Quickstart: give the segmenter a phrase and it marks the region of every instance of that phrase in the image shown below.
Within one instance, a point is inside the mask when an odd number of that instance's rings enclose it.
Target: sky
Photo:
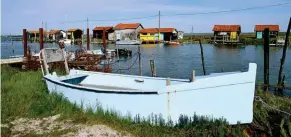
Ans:
[[[189,34],[193,25],[193,33],[207,33],[212,31],[214,24],[237,24],[241,25],[242,32],[253,32],[255,24],[279,24],[281,31],[286,31],[291,14],[291,0],[206,0],[122,0],[2,0],[1,5],[1,35],[14,34],[22,34],[22,29],[33,30],[37,30],[43,25],[45,28],[45,21],[47,25],[47,30],[54,29],[59,29],[66,30],[70,28],[74,28],[87,29],[87,23],[85,20],[88,18],[89,22],[89,28],[92,29],[97,26],[114,26],[119,23],[141,23],[146,28],[158,27],[158,19],[157,15],[159,10],[161,13],[161,27],[172,27]],[[178,16],[168,16],[175,14],[182,14],[203,13],[246,8],[270,5],[281,3],[288,3],[290,4],[274,7],[260,8],[249,10],[210,14],[201,14]],[[149,16],[155,16],[155,17],[139,19],[125,20],[118,20],[123,19],[143,17],[147,17]]]

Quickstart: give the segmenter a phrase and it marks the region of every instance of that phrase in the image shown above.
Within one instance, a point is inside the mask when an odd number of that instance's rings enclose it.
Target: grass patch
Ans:
[[[128,133],[135,136],[245,136],[243,132],[247,132],[252,135],[258,135],[265,134],[271,136],[291,136],[291,129],[290,116],[271,109],[263,105],[259,102],[254,101],[254,119],[252,124],[231,126],[226,123],[223,119],[212,119],[208,117],[199,117],[195,115],[191,117],[189,117],[182,115],[177,123],[167,122],[158,115],[152,115],[146,118],[141,118],[139,115],[135,116],[128,115],[127,117],[122,117],[113,110],[105,110],[98,106],[96,111],[92,108],[82,112],[82,107],[70,102],[61,95],[54,93],[49,94],[44,81],[42,79],[42,75],[40,71],[28,71],[24,72],[7,66],[1,66],[2,72],[1,78],[2,86],[1,90],[2,94],[1,99],[2,106],[1,113],[1,121],[6,123],[18,117],[23,117],[38,118],[61,114],[60,120],[69,119],[76,123],[81,123],[89,125],[100,124],[108,125],[110,127],[119,131],[124,135]],[[291,99],[287,97],[281,97],[259,91],[256,94],[262,98],[266,103],[278,109],[291,112]],[[11,134],[10,127],[2,128],[1,134],[9,136]],[[66,133],[69,131],[62,131],[60,132],[53,132],[44,136],[58,136]]]

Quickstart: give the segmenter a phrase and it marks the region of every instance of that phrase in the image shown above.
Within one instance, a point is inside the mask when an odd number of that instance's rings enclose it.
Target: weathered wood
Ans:
[[[155,64],[154,60],[150,60],[150,63],[152,75],[154,78],[156,75],[155,68]]]
[[[27,57],[27,34],[26,29],[23,29],[23,43],[24,47],[23,45],[24,49],[24,57]]]
[[[39,40],[40,44],[40,50],[44,49],[43,48],[43,28],[39,28],[39,32],[40,38]]]
[[[167,87],[168,86],[171,85],[171,81],[169,77],[167,77],[166,82]]]
[[[266,28],[264,31],[264,83],[265,85],[269,85],[269,28]],[[264,91],[268,91],[268,86],[266,86],[265,88],[264,86]]]
[[[1,59],[1,65],[8,64],[22,63],[23,62],[23,58],[11,58],[9,59]]]
[[[285,61],[287,48],[288,44],[289,37],[291,26],[291,18],[290,16],[289,23],[286,34],[284,46],[283,50],[283,54],[282,55],[280,68],[278,78],[278,86],[282,87],[283,85],[282,77],[282,73],[284,69],[284,65]],[[283,90],[282,88],[278,88],[278,92],[281,94],[283,94]]]
[[[203,69],[203,74],[206,75],[205,65],[204,60],[203,47],[201,41],[201,39],[199,39],[200,48],[201,52],[202,65]]]
[[[193,70],[191,74],[191,82],[194,82],[195,80],[195,71]]]
[[[87,28],[87,50],[90,50],[90,39],[89,28]]]

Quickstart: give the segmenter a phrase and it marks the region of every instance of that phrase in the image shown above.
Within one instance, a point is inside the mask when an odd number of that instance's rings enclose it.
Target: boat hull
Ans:
[[[105,84],[119,82],[121,87],[128,87],[128,85],[132,85],[141,90],[139,91],[114,90],[108,90],[84,87],[76,85],[65,83],[54,79],[53,76],[45,76],[47,86],[50,92],[55,92],[60,93],[67,97],[71,102],[75,102],[79,105],[83,104],[85,108],[88,107],[96,108],[101,106],[105,109],[114,110],[124,117],[129,115],[134,116],[138,115],[145,118],[153,114],[161,115],[166,121],[170,119],[175,122],[177,122],[181,114],[191,117],[195,114],[202,116],[208,116],[214,118],[225,118],[230,124],[245,123],[251,123],[253,118],[253,103],[255,84],[256,66],[252,66],[252,71],[240,73],[236,73],[224,75],[215,75],[207,77],[198,77],[194,82],[190,82],[187,80],[171,80],[171,85],[166,87],[167,79],[163,78],[144,77],[134,76],[129,76],[119,79],[116,77],[121,77],[117,74],[108,74],[94,73],[82,71],[78,71],[80,74],[87,75],[87,74],[98,75],[99,79],[92,81],[92,77],[88,76],[83,82],[88,84],[105,82]],[[139,83],[132,81],[135,79],[143,79],[144,83]],[[157,91],[148,92],[156,87]],[[145,85],[145,83],[151,85],[152,87]]]

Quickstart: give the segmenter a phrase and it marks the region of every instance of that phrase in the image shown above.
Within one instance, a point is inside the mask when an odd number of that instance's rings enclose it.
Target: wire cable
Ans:
[[[238,9],[226,10],[216,11],[208,12],[204,12],[190,13],[186,13],[170,14],[166,15],[168,14],[160,15],[161,16],[185,16],[190,15],[207,14],[213,14],[222,13],[233,12],[242,11],[258,9],[266,8],[271,7],[275,7],[285,5],[291,4],[291,2],[286,2],[284,3],[275,4],[269,5],[260,6],[245,8]],[[129,18],[111,19],[106,19],[88,20],[84,20],[74,21],[64,22],[61,24],[66,23],[74,23],[87,22],[102,22],[119,21],[131,20],[138,19],[153,19],[154,17],[158,17],[158,15],[150,15],[152,16],[140,17]]]
[[[274,4],[270,5],[260,6],[245,8],[239,9],[225,10],[219,11],[205,12],[189,13],[174,14],[164,15],[159,15],[162,16],[179,16],[190,15],[205,14],[211,14],[222,13],[231,12],[242,11],[249,10],[260,9],[264,8],[273,7],[285,5],[291,4],[291,2],[285,2],[287,3]]]

